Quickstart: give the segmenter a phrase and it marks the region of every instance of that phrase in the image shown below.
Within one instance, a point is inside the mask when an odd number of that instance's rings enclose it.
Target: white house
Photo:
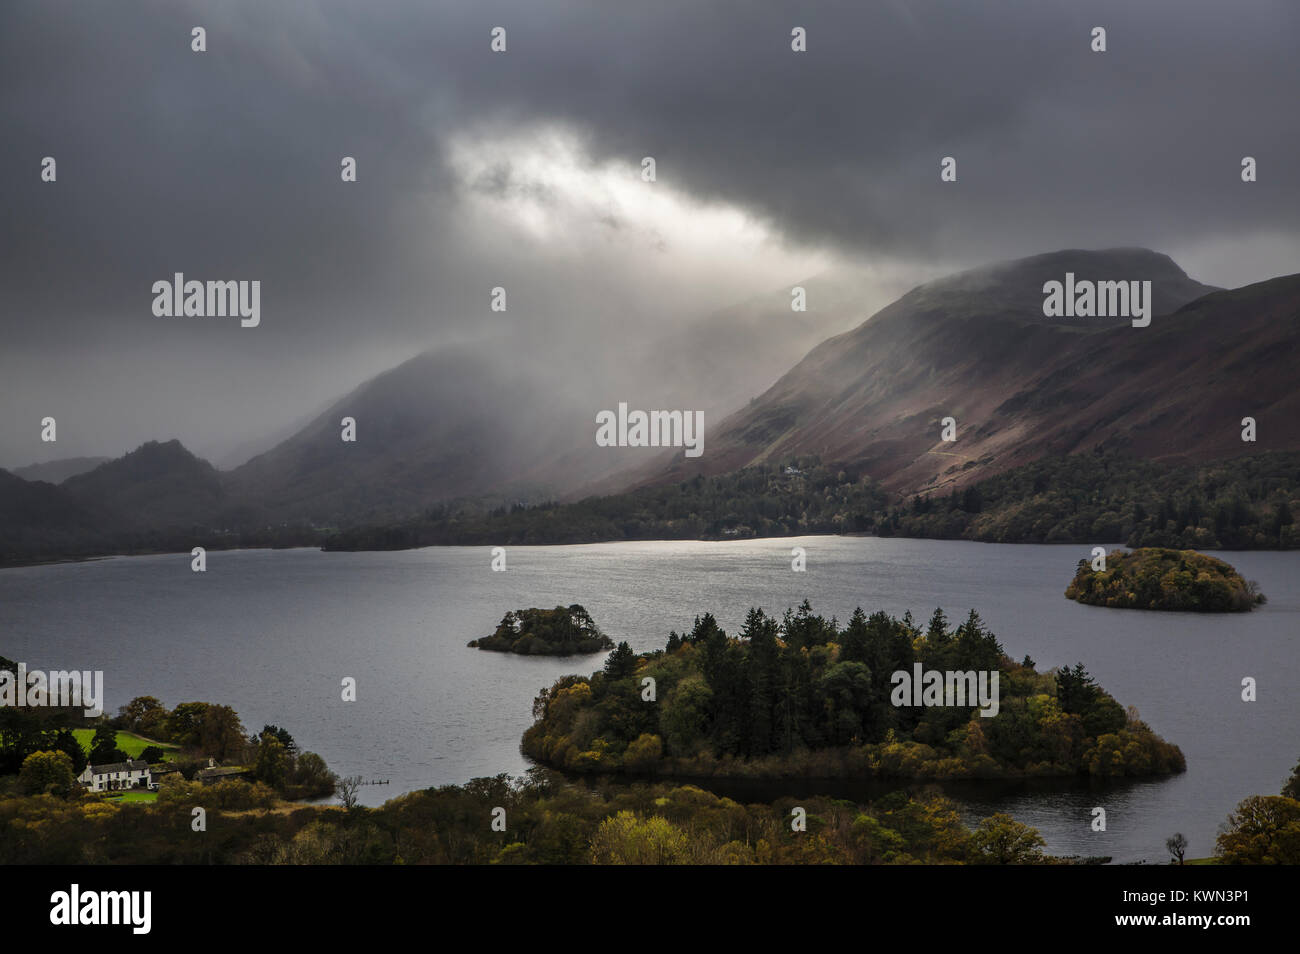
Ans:
[[[138,788],[151,788],[152,779],[148,762],[141,760],[129,760],[125,762],[96,765],[88,764],[77,780],[89,790],[95,792]]]

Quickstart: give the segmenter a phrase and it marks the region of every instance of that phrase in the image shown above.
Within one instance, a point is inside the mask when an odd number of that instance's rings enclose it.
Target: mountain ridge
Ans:
[[[1267,397],[1251,406],[1261,414],[1290,399],[1276,386],[1290,377],[1277,357],[1294,349],[1296,294],[1289,276],[1230,291],[1194,282],[1164,254],[1124,248],[1089,254],[1066,250],[976,269],[918,286],[853,329],[820,344],[768,390],[706,434],[706,454],[697,460],[665,459],[636,475],[623,490],[731,471],[781,458],[808,455],[859,468],[898,493],[933,492],[963,485],[1047,454],[1066,454],[1100,447],[1162,457],[1184,453],[1195,459],[1231,455],[1238,432],[1225,418],[1211,435],[1208,404],[1232,394],[1239,405],[1262,388]],[[1151,280],[1156,315],[1150,328],[1132,328],[1128,319],[1042,319],[1042,280],[1061,279],[1067,267],[1083,280]],[[1174,397],[1150,393],[1148,376],[1174,373],[1168,354],[1197,365],[1207,388],[1180,372],[1184,386]],[[1196,442],[1183,448],[1172,428],[1180,401],[1195,406]],[[1240,350],[1234,336],[1267,341],[1248,357],[1217,370],[1214,363]],[[1273,449],[1300,447],[1300,430],[1288,426],[1277,432]],[[956,418],[957,441],[940,439],[945,417]],[[1144,400],[1160,406],[1157,417],[1134,413]]]

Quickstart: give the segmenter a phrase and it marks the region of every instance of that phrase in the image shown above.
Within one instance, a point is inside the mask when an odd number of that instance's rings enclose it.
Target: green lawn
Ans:
[[[158,792],[140,790],[142,791],[131,790],[124,793],[119,796],[107,799],[110,801],[122,803],[152,803],[156,801]]]
[[[126,731],[117,731],[116,742],[118,748],[127,753],[130,758],[138,758],[145,748],[151,745],[155,745],[167,751],[164,761],[172,759],[172,751],[178,747],[169,743],[151,742],[133,733]],[[82,748],[88,755],[95,731],[91,729],[74,729],[73,733]]]

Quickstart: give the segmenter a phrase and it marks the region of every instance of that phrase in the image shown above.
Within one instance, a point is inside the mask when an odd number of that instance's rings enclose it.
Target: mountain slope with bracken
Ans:
[[[629,486],[654,485],[809,453],[878,478],[889,490],[908,493],[949,490],[1042,457],[1084,452],[1100,447],[1150,459],[1203,460],[1235,456],[1251,448],[1241,441],[1241,418],[1256,418],[1261,449],[1300,449],[1300,415],[1293,383],[1297,344],[1300,335],[1300,276],[1284,277],[1226,292],[1194,282],[1169,257],[1140,248],[1100,251],[1063,251],[974,270],[919,286],[848,333],[824,341],[771,388],[706,435],[706,454],[693,462],[676,456],[636,475]],[[1043,317],[1044,282],[1064,280],[1067,271],[1081,280],[1150,280],[1153,318],[1149,327],[1133,327],[1128,319]],[[957,421],[957,442],[942,441],[942,419],[951,416]]]

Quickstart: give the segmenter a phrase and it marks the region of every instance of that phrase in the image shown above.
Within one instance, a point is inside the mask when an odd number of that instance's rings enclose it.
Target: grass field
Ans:
[[[168,752],[163,760],[170,760],[174,751],[177,747],[169,743],[151,742],[133,733],[125,731],[117,731],[116,742],[118,748],[127,753],[130,758],[137,758],[145,748],[154,744]],[[94,734],[94,730],[88,729],[74,729],[73,733],[83,750],[88,754]]]
[[[119,796],[107,800],[120,803],[152,803],[156,801],[157,797],[157,792],[147,791],[128,791]]]

